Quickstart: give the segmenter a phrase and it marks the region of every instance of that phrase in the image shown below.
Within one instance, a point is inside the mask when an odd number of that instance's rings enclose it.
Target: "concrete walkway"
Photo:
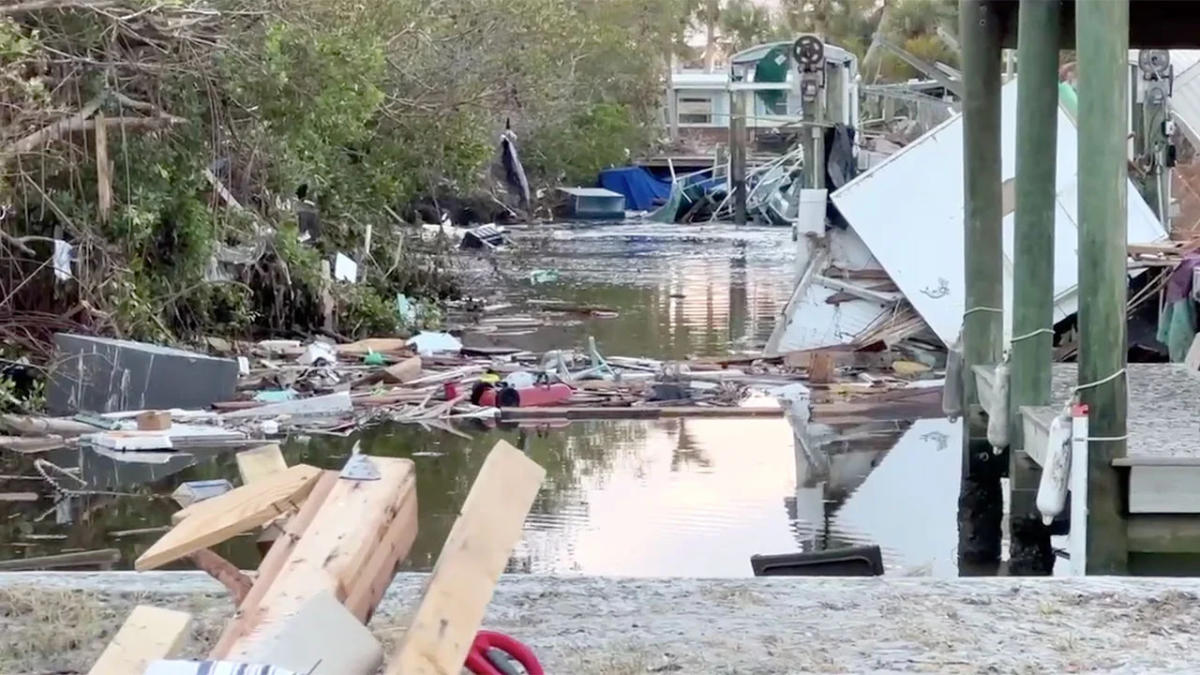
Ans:
[[[967,672],[1192,671],[1200,661],[1200,579],[906,579],[763,579],[723,580],[516,576],[502,578],[485,626],[514,635],[534,647],[549,673],[764,673],[900,671]],[[134,603],[149,603],[193,612],[198,621],[188,653],[200,656],[233,609],[222,587],[198,573],[0,573],[0,674],[85,671]],[[398,575],[370,627],[390,646],[402,631],[426,576]]]

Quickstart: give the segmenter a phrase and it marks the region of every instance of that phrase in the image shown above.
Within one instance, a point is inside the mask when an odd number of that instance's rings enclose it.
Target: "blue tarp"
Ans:
[[[600,187],[625,195],[627,210],[638,211],[647,211],[657,207],[669,198],[670,190],[670,183],[658,179],[642,167],[625,167],[604,170],[600,172],[598,182]]]

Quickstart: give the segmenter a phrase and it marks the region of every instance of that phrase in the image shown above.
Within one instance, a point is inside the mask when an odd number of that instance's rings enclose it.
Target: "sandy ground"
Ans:
[[[500,581],[485,626],[514,635],[534,648],[549,673],[653,673],[948,672],[953,673],[1076,672],[1189,672],[1200,662],[1200,580],[1091,578],[1087,579],[762,579],[726,580],[508,576]],[[200,656],[233,609],[223,589],[202,574],[168,573],[20,573],[0,575],[0,674],[84,672],[136,602],[192,611],[197,620],[187,654]],[[390,646],[402,631],[426,576],[402,575],[397,578],[370,627]]]

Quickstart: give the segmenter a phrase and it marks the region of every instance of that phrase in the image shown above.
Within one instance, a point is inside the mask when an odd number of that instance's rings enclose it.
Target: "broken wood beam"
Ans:
[[[314,467],[301,464],[255,484],[241,486],[222,495],[188,506],[187,516],[139,557],[134,564],[138,571],[153,569],[257,527],[298,506],[311,491],[321,472]]]
[[[224,558],[209,549],[201,549],[190,554],[189,558],[197,568],[205,572],[218,581],[229,590],[234,600],[235,605],[241,605],[252,586],[252,581],[235,566]]]
[[[500,440],[486,458],[443,548],[417,610],[386,671],[387,675],[450,675],[459,673],[482,621],[496,584],[521,536],[524,522],[545,476],[545,470],[512,445]]]
[[[254,584],[239,607],[237,615],[229,622],[209,654],[214,658],[222,658],[234,640],[240,637],[245,627],[244,617],[253,613],[290,556],[306,530],[315,518],[338,480],[338,473],[334,471],[323,471],[305,502],[296,515],[288,520],[285,526],[284,535],[275,541],[259,566]]]
[[[155,661],[175,657],[182,649],[192,618],[188,613],[142,605],[135,607],[115,636],[109,643],[88,673],[92,675],[132,675],[144,673],[149,664]]]
[[[380,476],[378,480],[359,480],[339,476],[310,523],[272,578],[264,577],[254,585],[267,584],[262,593],[250,603],[250,596],[226,631],[213,652],[213,657],[237,660],[252,652],[258,644],[281,632],[309,599],[321,591],[329,591],[342,603],[369,577],[374,581],[388,571],[385,588],[397,562],[406,557],[417,527],[415,503],[416,480],[414,463],[409,459],[370,457]],[[370,597],[372,592],[360,591],[359,596]],[[362,612],[369,615],[372,606]],[[379,569],[371,570],[372,561]]]

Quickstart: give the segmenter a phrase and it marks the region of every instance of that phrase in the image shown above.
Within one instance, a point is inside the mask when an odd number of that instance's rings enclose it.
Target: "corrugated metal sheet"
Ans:
[[[956,116],[834,193],[831,199],[933,331],[948,345],[957,337],[965,309],[963,202],[963,144],[961,116]],[[1056,311],[1060,318],[1073,312],[1078,267],[1077,246],[1078,193],[1077,184],[1077,132],[1068,115],[1060,108],[1058,115],[1056,244],[1055,248],[1055,283]],[[1128,183],[1128,239],[1131,243],[1158,241],[1167,235],[1135,188]],[[1015,177],[1016,80],[1012,80],[1002,88],[1002,178],[1007,182]],[[1004,296],[1007,336],[1011,331],[1012,247],[1012,213],[1004,217]]]

